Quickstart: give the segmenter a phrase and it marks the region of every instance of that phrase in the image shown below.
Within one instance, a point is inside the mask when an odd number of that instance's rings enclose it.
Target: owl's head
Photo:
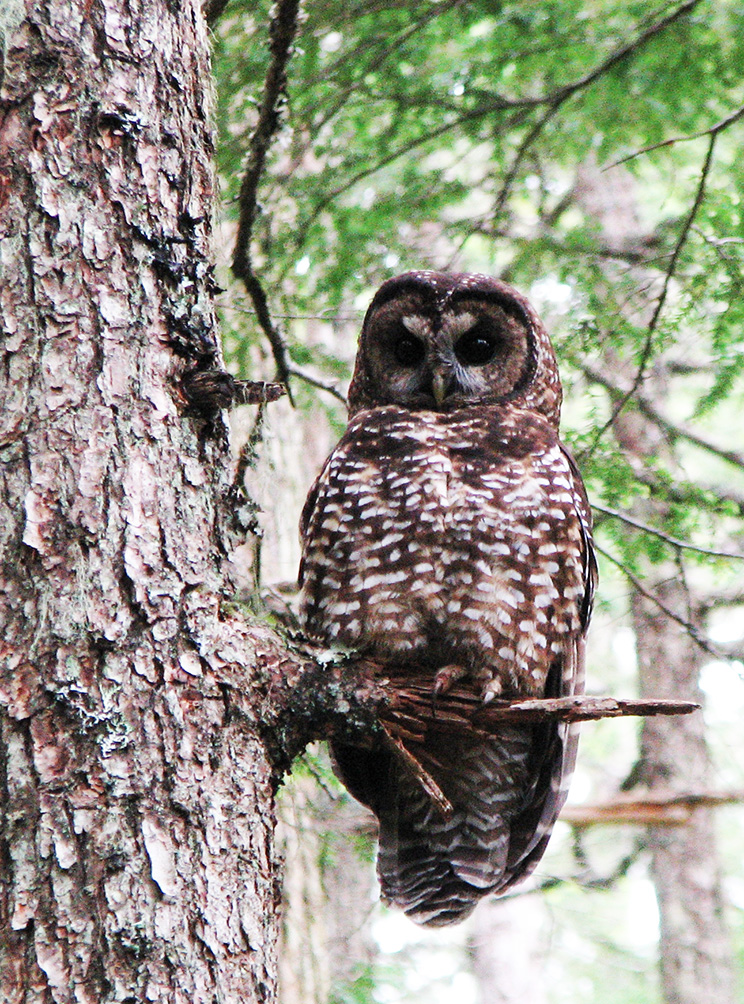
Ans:
[[[373,298],[363,324],[349,399],[350,414],[367,408],[393,404],[414,410],[452,411],[469,407],[510,403],[538,412],[558,426],[562,393],[553,349],[542,323],[525,298],[507,284],[485,275],[419,271],[406,273],[384,283]]]

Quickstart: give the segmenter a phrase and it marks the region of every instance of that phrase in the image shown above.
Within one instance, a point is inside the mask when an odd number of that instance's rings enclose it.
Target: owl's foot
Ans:
[[[440,668],[435,675],[433,690],[433,699],[447,693],[456,682],[469,676],[477,686],[481,687],[481,699],[484,703],[488,703],[503,693],[503,684],[499,677],[495,677],[486,669],[476,671],[457,664],[452,664]]]
[[[447,693],[454,683],[468,675],[468,670],[464,667],[456,664],[452,664],[440,668],[435,675],[433,690],[434,697]]]

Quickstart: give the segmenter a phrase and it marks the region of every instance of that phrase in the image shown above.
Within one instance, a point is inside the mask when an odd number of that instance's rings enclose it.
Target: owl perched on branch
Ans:
[[[364,319],[349,399],[350,423],[310,492],[302,515],[302,617],[308,635],[336,647],[355,650],[383,663],[402,684],[431,687],[433,726],[450,690],[467,687],[483,699],[566,696],[582,692],[585,638],[596,576],[588,505],[578,470],[557,436],[562,393],[553,350],[546,331],[526,299],[509,286],[485,275],[409,272],[382,284]],[[530,873],[541,857],[565,797],[576,754],[576,727],[555,722],[449,732],[445,720],[417,736],[403,729],[394,740],[367,748],[331,743],[336,770],[353,795],[372,809],[379,821],[379,872],[383,894],[420,924],[443,925],[464,919],[482,896],[503,891]]]

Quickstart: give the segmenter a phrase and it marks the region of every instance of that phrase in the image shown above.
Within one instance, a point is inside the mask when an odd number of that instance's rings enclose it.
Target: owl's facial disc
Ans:
[[[384,303],[368,317],[365,332],[363,365],[368,375],[368,394],[379,403],[392,403],[413,409],[449,411],[473,405],[495,403],[504,399],[517,388],[528,370],[531,350],[531,332],[518,318],[493,301],[467,296],[445,306],[413,292]]]
[[[399,367],[410,373],[406,388],[429,398],[422,404],[441,409],[449,398],[457,394],[468,394],[478,389],[466,372],[468,368],[486,365],[492,361],[500,341],[497,333],[487,318],[479,317],[469,311],[456,313],[447,312],[438,326],[427,316],[415,314],[403,314],[392,343],[392,354]]]

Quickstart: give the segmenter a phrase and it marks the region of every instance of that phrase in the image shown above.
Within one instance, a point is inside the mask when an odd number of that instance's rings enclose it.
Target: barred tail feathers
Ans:
[[[365,751],[337,745],[332,748],[338,773],[353,795],[373,809],[380,822],[378,869],[383,897],[401,907],[415,922],[438,927],[463,920],[485,894],[505,889],[525,873],[520,860],[512,865],[510,850],[515,839],[518,845],[526,843],[518,821],[525,814],[525,797],[531,798],[529,780],[535,755],[533,727],[506,728],[496,736],[444,736],[434,745],[431,737],[413,753],[454,807],[450,816],[444,816],[411,772],[388,747]]]

